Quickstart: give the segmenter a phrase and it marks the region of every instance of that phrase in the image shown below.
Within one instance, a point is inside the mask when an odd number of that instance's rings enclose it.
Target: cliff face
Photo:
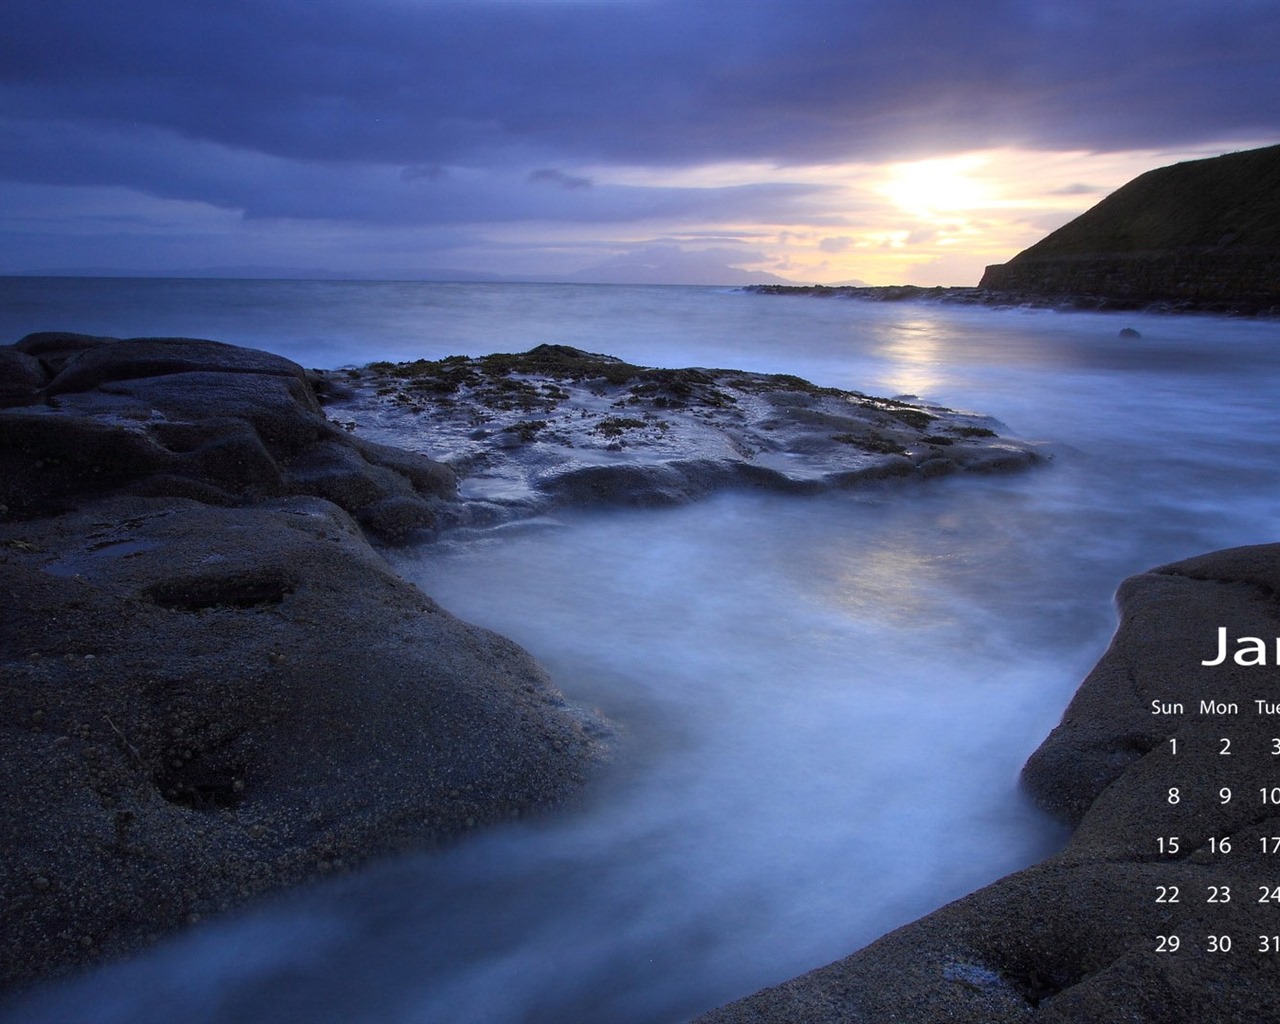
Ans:
[[[1004,264],[989,266],[979,286],[985,290],[1020,291],[1036,295],[1093,295],[1114,300],[1256,307],[1280,304],[1280,145],[1160,168],[1141,175],[1080,216]]]

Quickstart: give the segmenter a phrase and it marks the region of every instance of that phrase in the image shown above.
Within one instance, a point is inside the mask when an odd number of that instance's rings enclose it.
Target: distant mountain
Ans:
[[[1139,176],[1072,221],[1004,264],[988,266],[979,288],[1049,296],[1090,296],[1136,304],[1161,302],[1211,308],[1280,306],[1280,149],[1279,145],[1162,167]]]
[[[618,254],[561,278],[572,282],[640,285],[661,285],[678,284],[712,286],[741,286],[757,284],[789,284],[787,279],[768,272],[744,270],[735,264],[758,257],[725,247],[689,251],[676,243],[648,243]]]

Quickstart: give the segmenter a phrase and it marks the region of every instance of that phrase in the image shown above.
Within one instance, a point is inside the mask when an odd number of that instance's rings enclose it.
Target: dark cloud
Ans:
[[[0,109],[13,117],[154,126],[183,136],[293,159],[447,166],[545,158],[685,164],[715,159],[814,160],[1002,144],[1106,150],[1280,133],[1275,86],[1280,37],[1280,5],[1269,2],[1174,0],[866,0],[862,2],[542,3],[420,3],[330,0],[11,0],[0,7]]]
[[[619,186],[579,187],[590,183],[558,171],[542,170],[525,177],[499,167],[489,170],[398,169],[372,163],[301,161],[174,136],[153,128],[0,120],[0,177],[19,182],[73,186],[121,186],[166,199],[196,200],[239,212],[251,219],[289,218],[361,221],[376,224],[445,224],[547,220],[599,223],[697,216],[710,223],[771,214],[782,219],[794,212],[798,203],[819,200],[824,188],[783,182],[712,188]],[[527,182],[552,184],[552,188],[521,188]]]
[[[787,166],[818,162],[898,160],[1001,145],[1098,152],[1280,137],[1280,5],[1270,0],[784,0],[640,0],[604,3],[351,0],[0,0],[0,178],[10,182],[129,190],[162,199],[198,201],[258,221],[277,219],[344,221],[376,225],[474,225],[520,221],[619,223],[695,217],[704,230],[741,222],[820,225],[834,237],[856,228],[850,208],[821,212],[822,189],[787,182]],[[660,188],[609,184],[609,165],[685,168],[721,161],[751,161],[779,168],[766,183],[728,188]]]
[[[567,189],[583,189],[592,187],[593,183],[589,178],[571,175],[561,170],[548,168],[541,168],[530,173],[526,179],[527,183],[535,184],[544,183]]]

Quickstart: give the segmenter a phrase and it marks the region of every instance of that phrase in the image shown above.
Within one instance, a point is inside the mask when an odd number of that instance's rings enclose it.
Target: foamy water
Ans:
[[[183,284],[180,299],[153,281],[94,289],[101,323],[50,322],[52,298],[35,293],[23,320],[9,304],[0,313],[11,333],[53,327],[121,334],[201,334],[272,349],[312,365],[527,348],[547,340],[655,365],[715,365],[800,374],[821,383],[921,398],[997,415],[1021,436],[1055,442],[1054,464],[1019,476],[945,480],[814,498],[732,493],[683,509],[573,513],[393,555],[397,568],[456,614],[512,636],[539,657],[571,700],[599,708],[622,727],[617,765],[593,786],[580,808],[477,835],[441,854],[403,857],[194,930],[140,958],[36,995],[3,1018],[17,1022],[403,1022],[407,1024],[667,1024],[845,954],[892,928],[1057,849],[1064,835],[1025,803],[1015,777],[1104,646],[1114,624],[1110,595],[1127,573],[1217,547],[1275,540],[1280,325],[1211,318],[1007,311],[760,297],[701,289],[505,286]],[[64,293],[57,308],[90,316]],[[1117,337],[1122,325],[1141,330],[1139,342]]]

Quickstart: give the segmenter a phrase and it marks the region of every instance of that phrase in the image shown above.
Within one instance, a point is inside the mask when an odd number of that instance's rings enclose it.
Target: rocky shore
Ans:
[[[321,374],[329,417],[361,437],[431,453],[452,467],[460,482],[458,500],[437,517],[442,526],[483,525],[583,504],[660,505],[683,503],[724,487],[754,487],[803,494],[897,479],[923,479],[962,471],[991,472],[1024,469],[1047,459],[1042,446],[998,435],[1001,424],[990,417],[921,404],[913,396],[879,397],[814,385],[797,377],[718,369],[651,369],[565,346],[542,345],[526,353],[385,364]]]
[[[0,985],[10,990],[115,955],[273,890],[348,869],[377,854],[433,843],[572,799],[608,757],[609,723],[566,703],[530,656],[502,637],[459,621],[393,573],[375,546],[592,503],[657,504],[685,501],[723,485],[805,492],[956,472],[1021,469],[1044,458],[1036,446],[999,437],[996,420],[919,404],[818,387],[797,378],[722,370],[651,370],[567,347],[316,373],[269,354],[206,341],[41,334],[0,350],[0,688],[5,829],[0,832]],[[1029,794],[1076,829],[1065,851],[928,915],[841,961],[702,1016],[698,1024],[885,1021],[1238,1022],[1280,1019],[1280,955],[1256,952],[1258,937],[1276,935],[1276,903],[1258,901],[1277,882],[1280,806],[1255,795],[1274,791],[1276,716],[1254,712],[1276,662],[1207,665],[1223,626],[1234,636],[1280,636],[1280,545],[1230,550],[1151,570],[1120,588],[1121,624],[1110,647],[1023,774]],[[1228,934],[1233,953],[1210,952],[1206,938]],[[1159,886],[1187,894],[1178,904],[1155,902]],[[1178,953],[1157,952],[1160,935],[1181,937]],[[1238,713],[1201,712],[1201,701],[1238,707]],[[1234,893],[1231,903],[1206,901],[1213,887]]]
[[[829,286],[753,285],[744,287],[743,291],[767,295],[792,295],[883,302],[913,301],[1001,308],[1034,308],[1068,310],[1135,311],[1158,313],[1201,313],[1218,315],[1256,317],[1280,317],[1280,304],[1272,298],[1225,293],[1186,295],[1174,298],[1137,294],[1122,294],[1090,288],[1083,280],[1073,280],[1067,275],[1047,279],[1036,290],[998,283],[1001,279],[995,267],[980,287],[958,287],[901,285],[883,286]],[[1122,269],[1112,268],[1108,273],[1119,274]]]
[[[1221,551],[1152,570],[1124,582],[1117,597],[1122,620],[1109,648],[1080,688],[1060,724],[1027,763],[1022,781],[1038,804],[1076,827],[1062,853],[984,888],[886,936],[848,958],[699,1017],[696,1024],[866,1024],[901,1021],[1001,1024],[1016,1022],[1192,1024],[1208,1021],[1241,1024],[1280,1020],[1279,960],[1280,797],[1276,750],[1275,638],[1280,634],[1280,544]],[[1223,626],[1232,637],[1263,638],[1265,653],[1243,643],[1244,656],[1213,666]]]
[[[574,796],[608,756],[609,724],[566,703],[531,657],[504,638],[457,620],[393,572],[375,546],[585,503],[657,504],[686,501],[721,486],[760,486],[802,493],[892,479],[1024,468],[1043,459],[1036,446],[999,437],[994,419],[815,386],[797,378],[724,371],[652,370],[554,345],[523,353],[316,373],[267,353],[195,339],[110,339],[48,332],[0,349],[0,759],[6,779],[0,847],[0,987],[12,988],[134,950],[164,934],[273,890],[347,869],[378,853],[446,841],[478,826],[540,811]]]
[[[0,352],[5,384],[0,420],[0,730],[0,761],[6,781],[0,847],[0,985],[13,986],[131,950],[168,932],[268,891],[347,868],[376,853],[445,840],[485,824],[539,811],[574,795],[606,756],[607,724],[566,704],[531,657],[504,638],[457,620],[395,574],[369,541],[430,527],[457,495],[454,473],[439,462],[366,442],[326,420],[316,398],[315,379],[286,359],[212,342],[36,335]]]

